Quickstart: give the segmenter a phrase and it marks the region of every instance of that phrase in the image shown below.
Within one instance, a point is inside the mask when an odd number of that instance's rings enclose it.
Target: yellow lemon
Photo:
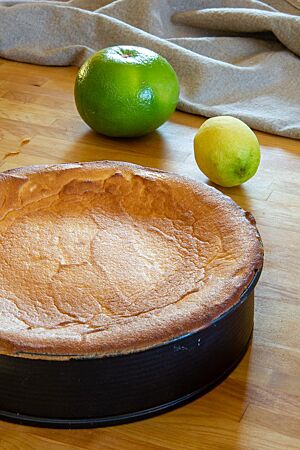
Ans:
[[[215,183],[221,186],[228,187],[236,186],[241,184],[253,177],[257,170],[260,162],[260,148],[258,140],[253,131],[242,121],[236,118],[229,116],[218,116],[205,121],[199,129],[194,138],[194,149],[196,161],[201,171],[211,180]]]

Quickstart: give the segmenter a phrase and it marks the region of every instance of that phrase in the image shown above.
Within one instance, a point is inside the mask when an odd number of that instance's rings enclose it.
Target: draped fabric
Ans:
[[[135,45],[150,48],[168,59],[176,71],[180,81],[181,90],[178,110],[209,117],[217,115],[233,115],[243,120],[251,127],[272,133],[300,139],[300,0],[118,0],[112,1],[98,0],[44,1],[14,1],[0,1],[0,56],[8,59],[46,65],[80,65],[94,52],[105,47],[122,44]]]

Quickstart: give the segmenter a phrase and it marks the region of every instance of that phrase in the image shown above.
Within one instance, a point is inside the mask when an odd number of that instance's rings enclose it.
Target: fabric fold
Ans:
[[[221,8],[217,9],[211,9],[191,11],[174,14],[171,19],[175,22],[190,26],[215,30],[229,31],[239,33],[254,33],[270,31],[274,34],[277,39],[290,50],[300,56],[300,17],[290,15],[277,12],[261,11],[250,9],[228,9]]]

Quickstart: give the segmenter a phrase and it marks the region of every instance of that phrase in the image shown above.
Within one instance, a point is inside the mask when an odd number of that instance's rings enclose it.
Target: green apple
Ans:
[[[218,116],[206,120],[199,129],[194,138],[194,149],[196,161],[201,171],[212,181],[220,186],[229,187],[236,186],[241,184],[253,177],[257,170],[260,162],[260,148],[258,140],[253,131],[242,121],[236,118],[229,116]]]

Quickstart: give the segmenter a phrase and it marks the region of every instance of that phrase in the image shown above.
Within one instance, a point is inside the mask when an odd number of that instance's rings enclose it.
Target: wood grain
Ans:
[[[300,448],[300,345],[299,321],[300,237],[299,231],[300,215],[300,142],[257,132],[262,149],[262,161],[258,172],[254,178],[241,187],[221,189],[244,208],[250,210],[255,216],[264,242],[266,254],[264,270],[256,292],[255,330],[252,345],[242,362],[224,383],[205,396],[184,407],[152,419],[117,427],[89,430],[57,430],[33,428],[0,422],[0,450],[71,449],[163,450],[168,449],[276,450]],[[0,171],[24,165],[110,159],[123,160],[173,171],[204,182],[209,182],[196,166],[193,155],[193,137],[204,118],[178,112],[156,132],[140,139],[111,139],[95,134],[79,118],[73,100],[73,87],[76,68],[42,67],[0,60]]]

